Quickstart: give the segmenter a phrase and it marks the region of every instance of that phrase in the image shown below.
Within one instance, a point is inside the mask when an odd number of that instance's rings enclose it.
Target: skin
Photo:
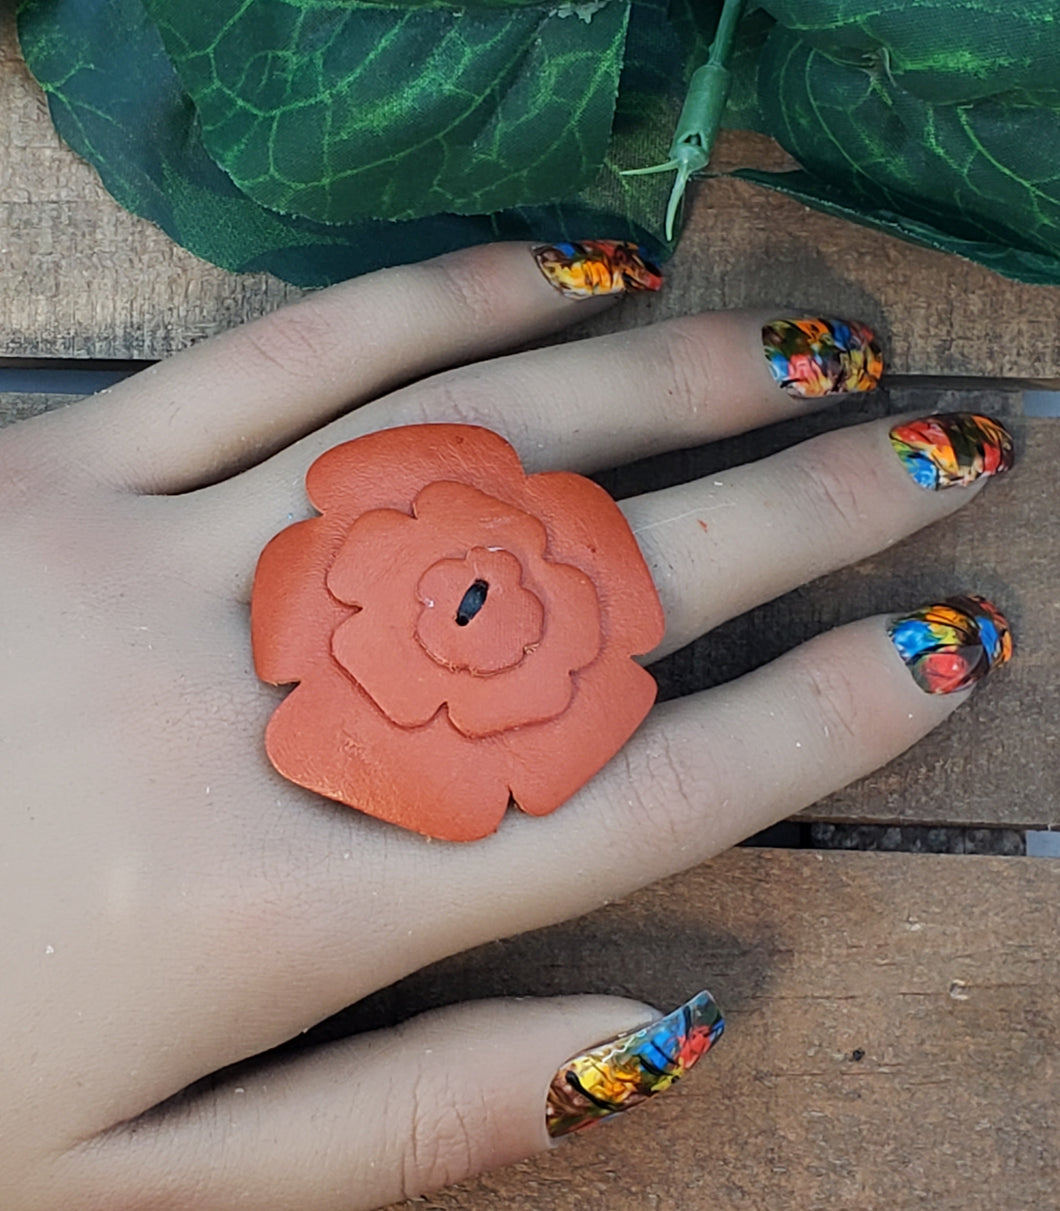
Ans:
[[[1,864],[0,1137],[6,1204],[24,1211],[75,1206],[85,1211],[273,1209],[347,1211],[380,1206],[545,1148],[544,1097],[551,1075],[566,1058],[653,1016],[642,1004],[615,998],[490,1002],[454,1008],[222,1079],[159,1109],[151,1109],[202,1077],[262,1051],[423,965],[479,943],[565,919],[704,859],[891,759],[947,716],[967,695],[929,696],[918,690],[875,617],[829,632],[740,681],[657,708],[619,756],[554,816],[533,820],[511,811],[496,836],[467,846],[431,844],[285,783],[264,759],[262,730],[284,691],[258,683],[248,647],[248,599],[257,552],[277,530],[309,513],[302,476],[319,452],[373,428],[428,420],[484,423],[512,441],[528,468],[587,471],[764,424],[816,405],[777,390],[760,351],[762,315],[711,314],[509,357],[495,355],[582,319],[611,301],[571,302],[549,287],[522,245],[495,245],[361,278],[187,351],[99,396],[0,433],[0,860]],[[661,655],[727,618],[828,570],[872,553],[969,502],[977,488],[929,494],[915,486],[891,451],[885,423],[831,433],[754,465],[623,504],[659,588],[669,626]],[[633,870],[593,861],[619,838],[640,856]]]

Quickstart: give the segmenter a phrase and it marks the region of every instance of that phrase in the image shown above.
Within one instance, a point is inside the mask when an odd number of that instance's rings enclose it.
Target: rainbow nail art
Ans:
[[[581,298],[623,294],[628,291],[658,291],[662,284],[661,270],[649,259],[645,249],[633,243],[607,240],[588,240],[535,247],[532,251],[539,268],[551,285],[568,297]]]
[[[934,415],[897,425],[890,432],[891,443],[910,475],[920,486],[932,491],[958,485],[966,486],[980,478],[1003,473],[1013,467],[1014,449],[1012,437],[999,422],[982,415],[966,413]]]
[[[548,1095],[546,1121],[549,1134],[554,1137],[572,1133],[621,1112],[666,1089],[687,1073],[721,1036],[725,1025],[718,1007],[708,992],[701,992],[677,1010],[642,1029],[607,1042],[563,1064],[552,1080]]]
[[[921,689],[932,694],[950,693],[970,687],[985,677],[993,667],[1006,663],[1012,656],[1013,646],[1008,622],[997,608],[983,597],[967,595],[953,597],[905,615],[895,617],[888,623],[888,634]]]
[[[872,330],[863,324],[835,319],[808,318],[789,320],[776,320],[764,326],[762,335],[764,352],[772,375],[779,386],[793,396],[807,398],[875,390],[883,373],[883,359]]]

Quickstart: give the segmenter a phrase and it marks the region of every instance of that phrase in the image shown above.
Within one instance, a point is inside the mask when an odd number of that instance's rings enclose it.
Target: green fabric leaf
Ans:
[[[992,97],[969,104],[933,104],[905,91],[884,71],[847,66],[810,47],[792,32],[778,26],[769,37],[760,66],[761,103],[771,132],[808,172],[829,185],[852,211],[890,213],[936,228],[938,242],[991,243],[1049,257],[1060,255],[1060,109],[1017,107]]]
[[[618,170],[657,158],[670,135],[640,103],[640,93],[620,94],[614,139],[604,168],[589,187],[561,204],[510,209],[490,216],[437,215],[408,222],[366,220],[337,226],[274,213],[245,196],[205,152],[194,107],[183,90],[156,29],[138,0],[21,0],[18,32],[26,61],[46,93],[53,121],[62,138],[97,168],[107,189],[125,208],[156,223],[176,241],[202,258],[234,272],[268,271],[299,286],[322,286],[389,265],[408,263],[449,250],[497,239],[556,241],[591,237],[635,240],[660,260],[671,250],[660,237],[668,184],[654,177],[619,177]],[[651,68],[648,60],[679,53],[676,45],[657,38],[661,0],[635,0],[630,29],[627,70],[640,86],[668,67]],[[677,77],[676,62],[671,62],[668,77]]]
[[[815,209],[921,246],[962,256],[1007,277],[1030,284],[1043,285],[1060,285],[1060,259],[1054,256],[1031,252],[983,240],[966,240],[943,232],[937,227],[885,209],[858,208],[847,201],[841,191],[805,172],[772,173],[746,169],[736,171],[732,175],[789,196]]]
[[[775,23],[765,11],[755,9],[745,12],[738,27],[729,66],[732,82],[730,93],[723,119],[723,126],[729,129],[755,130],[764,133],[768,133],[759,98],[758,75],[762,49]]]
[[[958,103],[1008,93],[1012,102],[1036,102],[1045,95],[1060,98],[1060,11],[1055,0],[779,0],[760,0],[761,6],[806,45],[837,61],[886,75],[893,84],[925,101]]]
[[[473,2],[456,11],[408,6],[388,8],[305,0],[144,0],[184,87],[198,110],[206,149],[243,192],[268,208],[333,224],[365,217],[407,219],[444,211],[479,215],[514,205],[546,203],[578,191],[594,179],[606,155],[624,52],[630,0],[612,0],[580,8],[486,7]]]
[[[801,174],[737,174],[798,198],[807,204],[936,248],[956,252],[1023,281],[1060,282],[1060,93],[1055,64],[1060,58],[1060,20],[1054,0],[763,0],[763,6],[778,22],[766,40],[758,65],[759,104],[765,127],[805,169]]]

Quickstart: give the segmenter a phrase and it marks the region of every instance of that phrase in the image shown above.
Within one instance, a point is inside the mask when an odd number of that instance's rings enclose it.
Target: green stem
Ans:
[[[674,222],[690,177],[707,166],[724,111],[731,85],[731,77],[726,64],[730,55],[743,0],[725,0],[707,62],[699,67],[692,76],[665,163],[648,168],[628,170],[622,175],[638,175],[673,170],[677,172],[667,209],[665,230],[667,240],[672,240]]]

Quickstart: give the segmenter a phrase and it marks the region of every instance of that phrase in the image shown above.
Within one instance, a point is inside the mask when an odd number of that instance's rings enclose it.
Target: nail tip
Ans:
[[[920,688],[928,694],[944,694],[970,689],[1012,658],[1014,647],[1010,625],[1001,610],[988,599],[978,594],[970,593],[953,596],[890,619],[887,626],[889,638]]]
[[[672,1012],[641,1028],[603,1043],[567,1061],[555,1074],[550,1085],[546,1111],[546,1126],[551,1137],[566,1135],[619,1114],[666,1089],[686,1075],[713,1046],[724,1031],[724,1018],[709,992],[701,991]]]
[[[966,487],[980,480],[995,477],[1013,468],[1015,460],[1015,444],[1011,434],[1002,422],[982,414],[966,412],[932,414],[894,425],[889,432],[891,444],[906,470],[919,486],[928,490],[942,490],[952,487]]]
[[[866,393],[878,389],[884,370],[883,356],[873,330],[863,323],[831,317],[778,318],[764,325],[762,332],[763,349],[771,372],[778,386],[794,398],[818,398]]]
[[[629,241],[609,240],[580,240],[532,246],[531,253],[540,271],[551,286],[566,297],[580,299],[619,296],[634,292],[657,292],[663,285],[662,272],[643,246]]]

